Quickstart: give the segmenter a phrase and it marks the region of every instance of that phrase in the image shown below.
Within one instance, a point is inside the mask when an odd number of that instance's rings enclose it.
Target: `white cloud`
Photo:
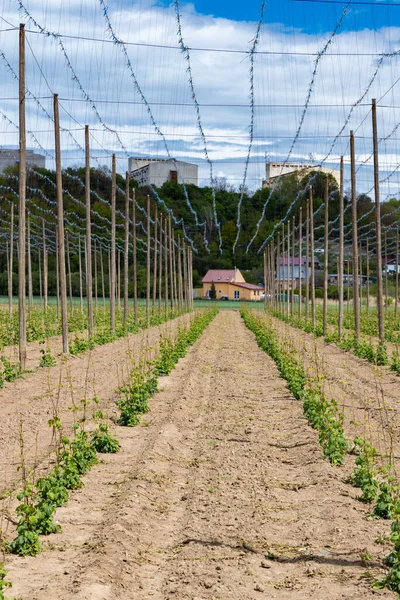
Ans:
[[[139,83],[150,104],[157,123],[166,136],[171,154],[182,159],[199,161],[202,182],[207,180],[208,172],[189,86],[184,57],[177,47],[176,23],[173,7],[163,8],[147,0],[141,0],[133,5],[119,1],[110,6],[109,14],[118,37],[128,42],[174,46],[170,49],[144,46],[128,46],[128,53]],[[400,48],[400,26],[378,30],[348,31],[339,34],[319,64],[310,104],[293,157],[307,159],[311,152],[320,160],[327,155],[353,104],[358,100],[368,85],[377,64],[377,56],[333,56],[334,52],[361,54],[392,51]],[[232,183],[239,184],[243,175],[249,137],[249,57],[243,54],[191,50],[193,76],[210,157]],[[104,124],[116,130],[128,153],[166,155],[164,144],[154,130],[145,107],[141,104],[121,50],[115,44],[62,38],[70,61],[87,94],[94,100]],[[270,158],[283,160],[287,155],[300,120],[315,61],[314,56],[258,54],[255,60],[255,136],[248,182],[251,188],[259,187],[265,172],[264,156],[267,151]],[[57,41],[51,38],[28,33],[28,40],[51,90],[60,94],[62,123],[83,146],[83,124],[88,123],[93,131],[92,154],[100,157],[103,148],[118,152],[120,171],[126,168],[124,153],[114,134],[103,129],[90,105],[82,100],[82,93],[68,68]],[[38,23],[52,32],[104,40],[110,39],[98,0],[65,0],[61,3],[26,0],[27,8]],[[249,49],[257,24],[199,15],[193,5],[186,5],[182,17],[184,42],[192,48]],[[372,97],[380,98],[396,80],[400,58],[386,58],[362,105],[355,109],[344,133],[345,137],[352,128],[356,131],[356,153],[362,161],[371,152],[371,130],[369,104]],[[316,52],[324,46],[328,33],[312,35],[276,24],[263,26],[259,50],[266,52]],[[54,147],[51,123],[33,101],[28,100],[27,126],[46,149]],[[383,100],[378,111],[380,137],[388,135],[400,119],[400,104],[396,100],[398,84]],[[52,115],[51,94],[28,47],[27,50],[27,85]],[[14,69],[18,70],[18,31],[0,33],[0,48]],[[17,98],[18,84],[0,58],[0,92],[2,98]],[[397,134],[382,146],[382,168],[390,170],[386,163],[397,162]],[[62,133],[65,162],[77,162],[82,155],[69,134]],[[8,0],[3,3],[0,15],[15,24],[20,21],[15,0]],[[1,101],[0,108],[13,122],[18,123],[17,100]],[[2,120],[3,145],[15,145],[17,141],[16,129]],[[337,142],[329,160],[334,165],[342,153],[348,155],[347,137]],[[359,189],[369,189],[371,179],[371,167],[362,167],[366,182],[360,178]],[[397,174],[389,183],[397,186]],[[26,29],[35,30],[33,23],[29,22]],[[203,106],[207,104],[229,106]]]

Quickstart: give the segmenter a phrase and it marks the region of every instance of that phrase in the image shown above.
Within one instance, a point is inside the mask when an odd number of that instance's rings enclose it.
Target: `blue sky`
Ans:
[[[314,2],[291,0],[267,0],[266,5],[264,22],[269,23],[275,23],[285,27],[294,28],[307,33],[331,32],[347,2],[330,1],[322,2]],[[366,28],[371,29],[377,29],[390,26],[400,26],[400,2],[381,2],[374,0],[367,0],[372,4],[354,4],[350,9],[342,28],[343,31],[358,31]],[[240,21],[257,21],[260,15],[261,3],[254,0],[244,3],[237,0],[196,0],[192,3],[198,13]],[[161,2],[163,6],[168,6],[171,2]],[[181,2],[182,7],[189,3]]]

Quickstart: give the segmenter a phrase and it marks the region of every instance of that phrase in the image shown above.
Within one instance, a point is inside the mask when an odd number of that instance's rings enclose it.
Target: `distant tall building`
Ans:
[[[10,166],[14,166],[18,165],[19,161],[19,149],[0,149],[0,173],[4,172],[5,168]],[[26,160],[27,166],[33,167],[34,166],[41,168],[45,168],[45,155],[38,154],[30,150],[26,150]]]
[[[302,163],[268,162],[266,164],[266,180],[263,181],[263,188],[267,187],[274,183],[280,177],[284,177],[298,172],[298,178],[302,177],[312,171],[318,171],[324,173],[330,174],[334,177],[338,184],[340,183],[340,171],[338,170],[313,164]]]
[[[130,177],[136,180],[140,186],[153,185],[159,187],[164,183],[170,181],[181,183],[198,185],[198,166],[194,164],[172,159],[155,159],[130,157],[128,169],[130,173]]]

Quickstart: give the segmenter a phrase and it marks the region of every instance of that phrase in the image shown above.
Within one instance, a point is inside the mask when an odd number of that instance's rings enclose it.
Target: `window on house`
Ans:
[[[170,173],[170,181],[177,182],[178,180],[178,174],[176,170],[171,170]]]
[[[240,298],[240,294],[239,290],[235,290],[234,293],[234,299],[238,299]]]

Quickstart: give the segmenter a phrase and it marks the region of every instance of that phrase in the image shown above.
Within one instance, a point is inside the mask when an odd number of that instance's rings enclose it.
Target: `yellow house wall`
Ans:
[[[249,300],[260,301],[260,295],[254,295],[254,291],[229,283],[214,282],[215,284],[217,300],[223,296],[227,296],[230,300],[234,300],[234,294],[235,290],[239,290],[240,299]],[[211,283],[203,283],[203,297],[207,295],[207,291],[211,290]],[[263,292],[260,290],[260,294]]]

